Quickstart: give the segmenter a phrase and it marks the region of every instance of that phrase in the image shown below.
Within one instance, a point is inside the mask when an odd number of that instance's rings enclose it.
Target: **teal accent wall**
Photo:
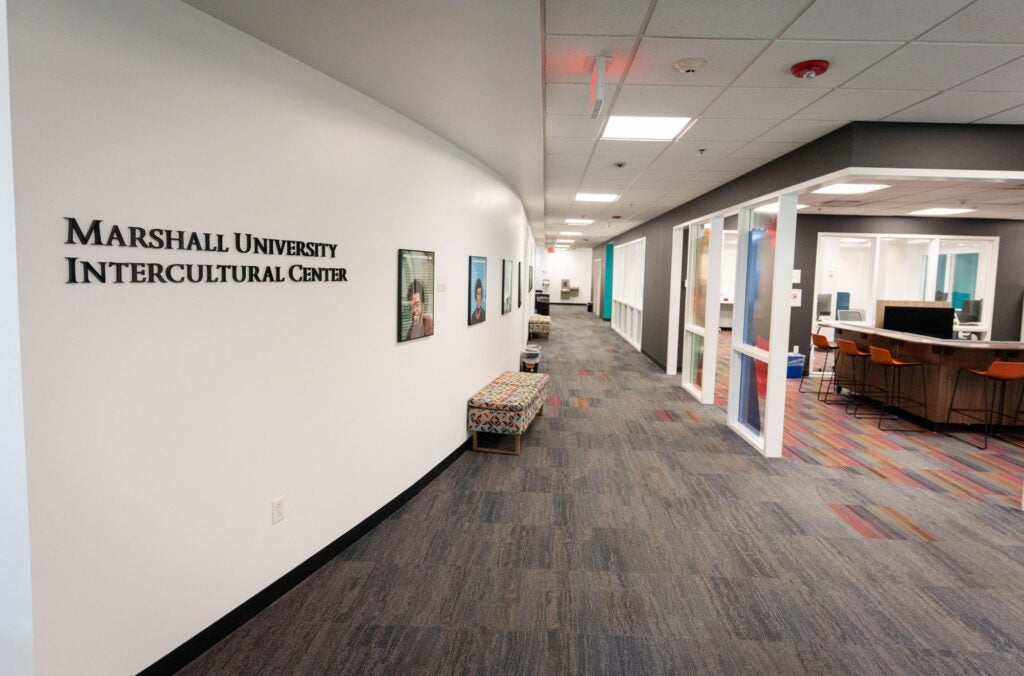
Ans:
[[[612,302],[613,261],[614,253],[614,246],[612,242],[605,245],[605,264],[604,299],[602,305],[602,319],[611,320]]]

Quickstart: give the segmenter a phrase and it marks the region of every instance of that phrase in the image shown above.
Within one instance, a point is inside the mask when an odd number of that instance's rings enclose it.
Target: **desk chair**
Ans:
[[[993,361],[986,370],[962,368],[958,372],[950,402],[950,407],[947,413],[946,424],[950,423],[951,415],[955,412],[967,418],[984,424],[983,443],[979,446],[975,443],[947,431],[948,435],[976,446],[981,449],[987,449],[990,427],[994,426],[997,433],[1004,420],[1005,399],[1007,383],[1024,381],[1024,362]],[[989,408],[964,408],[955,406],[960,377],[966,373],[986,379],[991,390]],[[1024,386],[1018,398],[1011,425],[1016,425],[1024,396]],[[997,419],[993,426],[993,417]],[[977,416],[984,412],[984,417]],[[998,393],[998,408],[996,401]]]

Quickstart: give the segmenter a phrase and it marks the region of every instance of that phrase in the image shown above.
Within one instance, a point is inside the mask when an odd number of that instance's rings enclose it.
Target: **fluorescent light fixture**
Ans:
[[[767,204],[757,208],[753,209],[754,212],[768,214],[774,214],[778,213],[779,202],[772,202],[774,203]],[[797,204],[795,208],[800,209],[806,208],[807,205]]]
[[[930,208],[911,212],[908,215],[925,216],[938,216],[955,215],[977,211],[976,209],[964,208]]]
[[[584,233],[581,232],[569,231],[563,231],[559,233],[559,235],[564,236],[580,236]]]
[[[593,219],[579,219],[569,218],[564,221],[566,225],[589,225],[593,223]]]
[[[839,243],[855,243],[860,244],[868,241],[867,239],[861,238],[841,238]]]
[[[575,243],[575,240],[571,239],[557,239],[555,244],[571,244]]]
[[[578,193],[577,194],[574,201],[597,202],[613,202],[620,198],[618,194],[579,193]]]
[[[651,117],[629,116],[610,116],[601,138],[617,140],[639,140],[672,141],[684,131],[690,123],[693,118],[683,117]]]
[[[556,245],[554,248],[556,251],[569,250],[570,247],[566,245]]]
[[[887,188],[892,186],[884,184],[861,184],[839,183],[820,188],[812,191],[812,193],[819,194],[842,195],[851,195],[868,193]]]

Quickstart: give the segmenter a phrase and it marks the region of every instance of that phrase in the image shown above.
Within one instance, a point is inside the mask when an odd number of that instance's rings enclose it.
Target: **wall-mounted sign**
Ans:
[[[347,269],[342,267],[301,263],[286,265],[253,265],[181,262],[165,263],[146,261],[105,261],[85,260],[79,257],[65,257],[68,284],[113,283],[149,284],[154,283],[255,283],[312,282],[347,282]],[[233,233],[231,237],[221,233],[199,232],[161,228],[121,227],[115,224],[105,227],[101,219],[93,219],[84,229],[75,218],[66,217],[66,244],[74,246],[95,246],[153,250],[167,250],[334,259],[337,251],[337,244],[256,236],[250,233]]]

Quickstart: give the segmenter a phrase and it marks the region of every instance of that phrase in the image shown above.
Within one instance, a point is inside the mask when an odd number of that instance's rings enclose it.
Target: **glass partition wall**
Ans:
[[[704,365],[704,355],[710,262],[711,223],[707,223],[688,227],[688,252],[685,307],[684,312],[683,387],[702,400]]]
[[[645,238],[641,238],[614,248],[612,287],[612,302],[611,327],[636,349],[641,349],[643,314],[643,293],[645,262]]]
[[[873,326],[877,324],[877,300],[949,302],[958,313],[958,323],[978,337],[986,337],[991,326],[991,300],[994,296],[998,237],[981,237],[821,233],[818,239],[815,280],[815,310],[812,331],[830,332],[819,328],[819,322],[832,320],[862,321]]]
[[[787,352],[785,344],[789,334],[790,307],[788,301],[791,288],[796,225],[796,194],[779,196],[778,202],[752,209],[741,209],[739,216],[735,311],[731,345],[728,425],[768,457],[781,457],[786,388]]]

